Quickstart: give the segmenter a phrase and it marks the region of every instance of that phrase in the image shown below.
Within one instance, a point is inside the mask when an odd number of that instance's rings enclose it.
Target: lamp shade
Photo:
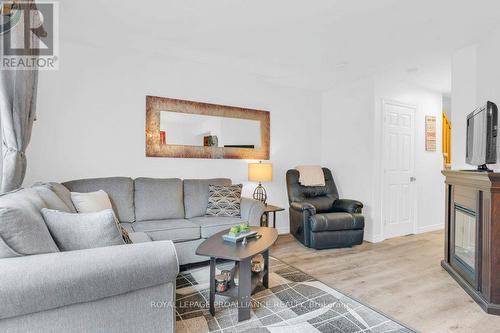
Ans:
[[[249,163],[248,166],[248,179],[249,181],[260,182],[268,182],[272,181],[272,164],[270,163]]]

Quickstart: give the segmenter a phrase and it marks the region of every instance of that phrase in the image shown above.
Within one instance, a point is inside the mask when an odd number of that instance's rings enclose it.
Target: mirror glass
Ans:
[[[160,111],[160,145],[179,145],[196,146],[219,147],[229,147],[259,149],[261,148],[261,121],[255,120],[194,114],[190,114],[171,111]]]

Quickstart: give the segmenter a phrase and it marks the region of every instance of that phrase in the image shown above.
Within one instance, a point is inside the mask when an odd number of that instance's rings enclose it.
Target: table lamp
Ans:
[[[264,163],[260,162],[258,163],[248,163],[248,180],[253,182],[257,182],[260,184],[256,188],[253,194],[253,198],[257,200],[261,201],[266,205],[267,195],[266,191],[262,185],[262,182],[268,182],[272,181],[272,163]]]

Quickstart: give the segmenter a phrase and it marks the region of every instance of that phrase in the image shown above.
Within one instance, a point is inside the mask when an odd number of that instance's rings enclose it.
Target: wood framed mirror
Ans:
[[[223,159],[245,159],[268,160],[270,152],[270,115],[268,111],[257,110],[228,106],[152,96],[146,96],[146,157],[198,158]]]

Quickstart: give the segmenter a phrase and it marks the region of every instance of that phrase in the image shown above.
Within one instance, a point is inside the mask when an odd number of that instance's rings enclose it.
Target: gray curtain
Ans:
[[[32,128],[35,116],[38,76],[38,70],[8,70],[2,69],[0,72],[0,121],[2,140],[2,171],[0,187],[0,192],[7,192],[21,187],[25,175],[27,163],[25,153],[28,145],[30,141]],[[24,35],[24,30],[15,28],[10,31],[12,41],[18,40],[22,42]],[[37,40],[32,40],[33,45],[37,45]],[[38,53],[34,49],[33,56]]]

